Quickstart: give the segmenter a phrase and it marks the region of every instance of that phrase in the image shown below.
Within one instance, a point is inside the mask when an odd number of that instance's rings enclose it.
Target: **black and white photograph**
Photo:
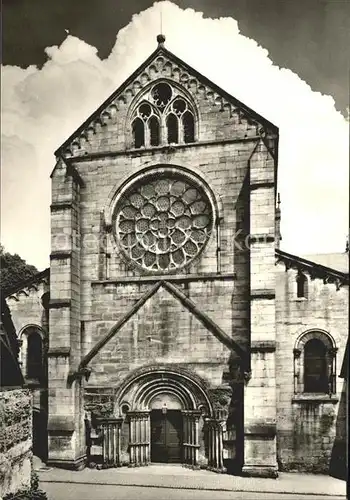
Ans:
[[[0,500],[311,500],[346,500],[347,494],[348,458],[349,228],[349,145],[350,3],[346,0],[2,0],[1,122],[0,337]]]

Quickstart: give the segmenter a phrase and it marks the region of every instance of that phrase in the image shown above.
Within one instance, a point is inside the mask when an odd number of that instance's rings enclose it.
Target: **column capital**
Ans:
[[[217,429],[222,428],[225,423],[225,420],[218,419],[214,418],[207,418],[206,417],[205,422],[209,427]]]
[[[199,419],[201,415],[202,417],[202,412],[199,410],[182,410],[182,414],[185,416],[190,417],[194,417],[192,418]]]
[[[133,410],[127,412],[127,416],[129,419],[138,420],[149,418],[150,412],[149,410]]]
[[[96,420],[96,424],[99,425],[110,425],[121,426],[123,422],[123,418],[121,417],[97,417]]]
[[[338,348],[337,347],[333,347],[329,349],[329,354],[330,352],[331,357],[335,357],[338,350]]]

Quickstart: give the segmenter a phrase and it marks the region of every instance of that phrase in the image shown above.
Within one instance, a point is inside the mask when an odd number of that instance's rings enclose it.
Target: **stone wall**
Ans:
[[[33,453],[39,457],[45,462],[47,458],[47,415],[48,405],[47,400],[48,396],[47,385],[47,354],[49,346],[48,330],[49,312],[49,270],[40,274],[41,277],[39,281],[34,277],[31,285],[26,286],[7,297],[6,301],[11,310],[13,322],[15,326],[20,345],[19,358],[19,362],[26,386],[31,388],[32,392],[33,428]],[[39,380],[27,379],[27,360],[28,336],[33,330],[37,331],[40,335],[42,339],[43,353],[43,378]]]
[[[266,298],[273,286],[275,181],[278,131],[275,127],[173,57],[160,46],[157,52],[79,130],[57,152],[57,163],[52,175],[50,297],[49,400],[49,442],[51,463],[79,467],[85,461],[84,450],[82,395],[83,385],[81,361],[116,325],[128,311],[132,312],[123,325],[96,354],[88,365],[92,369],[86,390],[115,390],[132,371],[147,364],[180,365],[197,375],[214,390],[235,382],[237,359],[226,345],[234,342],[248,352],[250,341],[250,327],[254,320],[254,340],[264,341],[267,332],[274,341],[274,297]],[[142,186],[152,168],[154,177],[171,173],[191,181],[211,204],[213,221],[209,240],[200,253],[186,266],[172,270],[171,283],[177,290],[177,295],[161,285],[137,311],[133,307],[160,280],[169,278],[149,270],[145,271],[132,265],[118,245],[115,223],[118,196],[130,179],[137,179]],[[172,88],[171,95],[180,94],[195,117],[194,143],[166,144],[135,149],[132,138],[132,119],[135,109],[151,92],[154,81],[163,82],[167,79]],[[266,399],[258,397],[264,373],[251,381],[247,404],[257,414],[268,407],[269,416],[274,422],[275,390],[271,385],[265,388]],[[230,341],[225,344],[209,331],[204,321],[183,303],[187,301],[206,315]],[[251,313],[250,299],[253,294],[256,303],[268,302],[269,314],[260,330],[255,310]],[[260,439],[260,466],[266,465],[265,448],[275,464],[275,435],[267,447]],[[236,419],[242,419],[242,380],[240,380],[239,396],[235,395]],[[241,241],[242,249],[234,243],[250,233],[254,235],[254,250],[249,252],[247,241]],[[269,353],[269,370],[274,372],[274,353]],[[154,100],[163,114],[160,93]],[[255,437],[251,419],[249,434],[254,442]]]
[[[46,295],[49,290],[49,272],[47,272],[47,276],[42,279],[40,283],[36,283],[34,278],[32,286],[25,287],[17,292],[12,294],[6,298],[7,303],[10,309],[17,334],[20,339],[21,333],[26,326],[31,325],[35,325],[47,331],[48,327],[48,314],[47,310],[48,304],[45,300]]]
[[[32,435],[32,410],[31,395],[30,391],[22,389],[2,391],[0,393],[0,498],[10,493],[16,493],[22,489],[29,488],[31,483]]]
[[[92,371],[89,381],[89,386],[98,386],[109,385],[116,387],[130,371],[145,364],[163,363],[174,363],[187,365],[211,385],[216,386],[222,383],[223,372],[228,370],[229,350],[218,340],[175,298],[166,290],[160,289],[146,303],[99,352],[90,364]],[[149,284],[127,284],[116,286],[107,286],[99,285],[94,287],[93,314],[88,328],[94,328],[94,344],[108,333],[115,323],[124,313],[132,308],[134,303],[150,288]],[[225,331],[230,331],[232,316],[230,305],[234,286],[233,282],[210,281],[205,283],[187,283],[179,287],[197,304]]]
[[[346,321],[348,308],[348,287],[342,287],[337,291],[335,284],[326,284],[320,279],[308,279],[308,288],[307,297],[297,298],[296,271],[292,269],[286,270],[283,264],[278,264],[276,268],[277,274],[276,290],[277,302],[276,312],[277,344],[276,358],[277,362],[277,419],[278,441],[278,457],[281,470],[293,470],[328,473],[332,463],[341,449],[344,456],[345,444],[346,412],[344,410],[344,380],[339,378],[348,336],[348,322]],[[329,395],[295,394],[294,383],[294,367],[293,350],[300,335],[312,329],[326,331],[333,339],[337,348],[336,357],[336,394]]]

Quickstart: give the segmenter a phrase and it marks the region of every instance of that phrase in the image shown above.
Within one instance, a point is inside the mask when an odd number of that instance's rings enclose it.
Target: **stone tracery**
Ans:
[[[209,200],[202,189],[178,175],[164,174],[155,178],[150,178],[146,183],[133,185],[124,195],[117,206],[116,215],[116,233],[124,253],[135,263],[147,270],[153,271],[168,271],[175,270],[187,264],[201,252],[211,234],[213,217]]]
[[[64,144],[65,153],[68,157],[83,154],[85,141],[89,142],[89,137],[94,135],[98,126],[105,125],[114,120],[118,112],[126,107],[126,106],[138,92],[149,85],[151,81],[157,78],[165,78],[170,79],[174,83],[180,83],[195,98],[204,98],[215,107],[228,110],[232,120],[238,119],[240,123],[242,121],[254,124],[257,128],[257,133],[261,126],[252,113],[241,104],[220,95],[216,89],[212,88],[206,83],[202,82],[198,76],[189,77],[186,69],[182,67],[180,63],[173,61],[167,56],[159,55],[155,61],[145,68],[139,78],[121,91],[115,94],[111,100],[107,102],[103,110],[94,114],[89,122],[84,129],[79,131],[76,135]],[[266,125],[263,129],[267,136],[274,136],[272,131]]]
[[[132,114],[131,119],[132,123],[133,147],[138,148],[146,146],[157,146],[164,144],[191,143],[195,141],[195,125],[194,112],[192,106],[179,90],[165,82],[161,81],[150,88],[137,105]]]

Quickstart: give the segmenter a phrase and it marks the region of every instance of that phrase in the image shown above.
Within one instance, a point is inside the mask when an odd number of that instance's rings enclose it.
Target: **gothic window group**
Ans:
[[[181,95],[177,94],[169,84],[163,82],[155,85],[149,94],[148,98],[139,103],[132,116],[132,125],[133,147],[137,148],[184,143],[191,143],[195,141],[195,122],[193,109],[189,102]]]

